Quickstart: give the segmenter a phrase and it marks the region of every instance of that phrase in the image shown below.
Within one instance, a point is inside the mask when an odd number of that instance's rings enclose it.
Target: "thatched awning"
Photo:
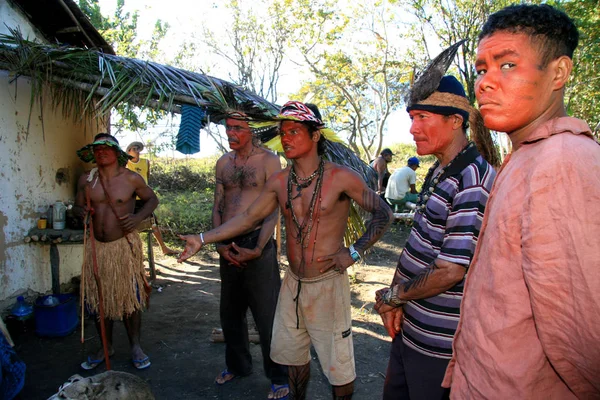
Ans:
[[[211,121],[218,122],[227,114],[232,94],[238,103],[250,102],[266,116],[278,114],[279,107],[249,91],[217,78],[157,63],[107,54],[93,50],[46,45],[25,40],[17,30],[11,30],[12,35],[0,35],[0,68],[8,71],[16,76],[28,76],[31,80],[33,98],[40,95],[47,86],[53,91],[51,100],[55,106],[61,106],[64,114],[77,119],[88,117],[109,115],[113,107],[126,103],[143,108],[180,113],[183,105],[198,106],[204,108]],[[349,167],[360,173],[372,188],[376,183],[376,173],[344,144],[328,141],[326,156],[329,160]],[[347,244],[353,243],[364,231],[365,227],[357,208],[352,206],[345,238]]]
[[[278,107],[249,91],[217,78],[200,73],[192,72],[158,63],[108,54],[94,50],[42,44],[25,40],[18,30],[11,30],[12,35],[0,35],[0,68],[18,76],[26,76],[31,78],[35,94],[41,94],[40,90],[47,84],[58,96],[52,96],[67,105],[75,115],[80,117],[91,112],[97,116],[108,115],[112,108],[122,103],[128,103],[135,106],[177,113],[181,113],[181,105],[186,104],[205,108],[209,116],[222,115],[227,100],[222,97],[226,86],[231,90],[239,102],[250,101],[274,116],[278,111]]]
[[[217,78],[153,62],[107,54],[92,50],[46,45],[24,40],[18,31],[11,31],[12,35],[0,35],[0,68],[18,76],[26,76],[31,79],[33,95],[41,94],[44,87],[49,87],[53,90],[52,101],[62,106],[63,112],[77,119],[86,116],[102,116],[109,115],[113,107],[125,102],[143,108],[181,113],[181,105],[199,106],[205,109],[210,121],[218,122],[226,115],[230,101],[227,97],[235,96],[237,103],[251,102],[267,116],[278,114],[279,107],[249,91]],[[346,146],[336,142],[327,142],[329,159],[352,168],[360,173],[372,186],[375,182],[374,171]]]

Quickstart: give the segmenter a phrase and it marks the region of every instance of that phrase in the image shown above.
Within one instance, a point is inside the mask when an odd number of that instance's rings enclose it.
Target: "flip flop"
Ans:
[[[268,396],[274,396],[272,397],[267,397],[268,400],[288,400],[289,396],[289,385],[287,384],[279,385],[271,384],[271,394],[270,392]],[[276,398],[275,395],[278,391],[282,390],[287,388],[288,392],[284,397]]]
[[[218,382],[216,378],[215,380],[215,384],[219,386],[225,385],[237,377],[238,376],[228,371],[228,369],[226,368],[220,373],[220,377],[224,379],[228,376],[232,376],[232,378],[230,379],[225,380],[221,383]]]
[[[133,364],[136,369],[140,370],[148,368],[151,364],[151,363],[148,356],[147,355],[144,359],[138,360],[132,360]]]
[[[80,364],[81,368],[85,370],[93,370],[105,361],[104,359],[98,360],[93,360],[89,355],[87,359],[87,360]]]

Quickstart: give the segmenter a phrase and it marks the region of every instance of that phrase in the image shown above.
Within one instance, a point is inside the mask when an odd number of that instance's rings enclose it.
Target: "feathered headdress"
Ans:
[[[406,99],[407,111],[414,110],[422,110],[444,115],[460,114],[464,120],[469,122],[471,138],[476,145],[479,152],[486,161],[496,167],[500,165],[500,158],[489,131],[484,125],[482,116],[478,110],[471,106],[467,98],[462,84],[453,76],[444,76],[459,48],[467,40],[463,39],[446,49],[433,60],[417,77]]]
[[[277,114],[277,107],[266,102],[260,104],[253,100],[242,96],[243,92],[239,90],[231,84],[226,82],[208,79],[211,89],[202,93],[202,97],[210,102],[209,113],[213,122],[217,123],[227,118],[234,118],[246,120],[257,120],[262,121],[270,119]],[[269,104],[269,107],[264,105]]]

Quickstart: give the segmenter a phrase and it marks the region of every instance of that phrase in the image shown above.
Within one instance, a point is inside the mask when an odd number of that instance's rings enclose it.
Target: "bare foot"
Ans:
[[[166,248],[162,249],[163,255],[176,255],[180,253],[179,251],[175,250],[165,247]]]

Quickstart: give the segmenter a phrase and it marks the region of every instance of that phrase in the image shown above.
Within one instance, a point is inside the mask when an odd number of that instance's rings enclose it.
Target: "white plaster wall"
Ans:
[[[51,277],[48,245],[24,243],[23,238],[36,223],[39,213],[57,200],[65,201],[74,199],[77,179],[86,167],[76,156],[76,150],[90,142],[97,132],[107,129],[102,126],[88,126],[63,117],[61,110],[55,111],[46,103],[42,111],[37,103],[31,115],[29,131],[27,127],[30,109],[30,86],[27,78],[20,78],[15,81],[6,71],[0,70],[0,303],[25,291],[44,293],[51,291]],[[67,282],[74,276],[80,274],[83,245],[59,245],[61,283]],[[20,14],[7,5],[6,0],[0,0],[0,32],[7,31],[3,23],[20,25],[24,35],[34,35],[35,31]],[[66,168],[69,177],[66,183],[59,184],[56,180],[56,173],[59,168]]]
[[[0,0],[0,34],[10,34],[9,27],[14,29],[18,26],[24,38],[31,40],[37,39],[41,40],[42,36],[29,22],[25,16],[18,10],[13,9],[6,0]]]

